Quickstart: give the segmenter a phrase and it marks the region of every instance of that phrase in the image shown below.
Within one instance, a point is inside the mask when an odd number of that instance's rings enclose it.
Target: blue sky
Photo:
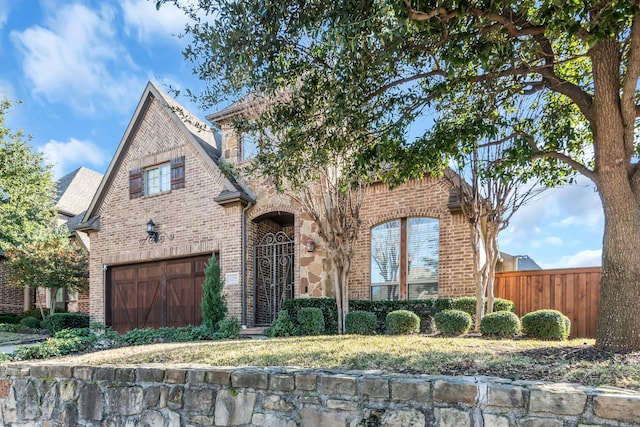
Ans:
[[[55,176],[59,177],[81,166],[102,172],[106,170],[148,80],[167,90],[168,85],[180,89],[188,88],[196,92],[204,86],[192,75],[190,65],[184,61],[181,51],[187,41],[176,36],[183,28],[186,17],[169,4],[156,11],[154,1],[140,0],[103,1],[21,0],[0,0],[0,96],[23,102],[11,110],[6,123],[13,129],[21,128],[33,136],[32,145],[45,153],[54,166]],[[578,177],[576,185],[546,192],[536,202],[521,209],[501,236],[501,250],[514,255],[528,254],[544,268],[600,265],[603,217],[599,198],[586,178]],[[177,100],[201,118],[212,111],[200,111],[185,98]]]

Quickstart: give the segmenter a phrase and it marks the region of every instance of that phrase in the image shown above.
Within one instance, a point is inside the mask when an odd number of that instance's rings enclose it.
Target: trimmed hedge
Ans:
[[[19,323],[21,319],[18,315],[11,313],[4,313],[0,314],[0,324],[19,324]]]
[[[82,313],[55,313],[46,317],[44,321],[41,322],[41,328],[46,329],[49,334],[53,334],[64,329],[87,328],[89,327],[89,316]]]
[[[266,335],[270,337],[287,337],[296,335],[296,328],[294,324],[291,320],[288,310],[281,310],[278,314],[276,318],[270,327],[265,330]]]
[[[387,314],[386,319],[386,333],[390,335],[408,334],[417,333],[420,331],[420,319],[414,312],[407,310],[396,310]]]
[[[373,313],[377,317],[376,333],[385,333],[386,317],[390,312],[398,310],[407,310],[416,314],[420,319],[420,326],[421,332],[428,333],[432,333],[432,317],[434,312],[438,312],[436,306],[440,307],[449,305],[451,300],[447,298],[439,299],[407,300],[372,301],[368,300],[350,300],[350,310],[359,311],[365,311]]]
[[[566,340],[570,334],[570,330],[571,324],[570,319],[559,311],[547,309],[542,309],[523,315],[521,320],[523,333],[530,338],[554,340]]]
[[[322,335],[325,331],[325,323],[323,314],[321,309],[317,307],[305,307],[298,310],[297,318],[299,325],[299,329],[300,335]]]
[[[511,338],[522,334],[522,328],[520,320],[515,313],[508,311],[498,311],[496,312],[490,313],[484,316],[480,323],[480,332],[484,335],[488,335],[502,337],[507,337]]]
[[[451,300],[451,309],[455,309],[467,312],[469,314],[474,317],[476,313],[476,297],[459,297]],[[494,298],[494,312],[503,311],[515,312],[515,305],[512,301],[500,298]]]
[[[289,313],[289,317],[296,327],[299,325],[298,318],[298,313],[302,308],[313,307],[319,308],[322,312],[324,319],[325,328],[323,334],[337,334],[338,330],[338,320],[336,301],[332,298],[301,298],[299,299],[292,299],[286,300],[283,304],[283,309]]]
[[[453,309],[445,310],[438,313],[434,316],[435,323],[438,331],[445,335],[455,336],[467,333],[470,329],[473,323],[471,315],[465,311]]]
[[[22,319],[21,319],[19,323],[23,326],[28,328],[35,329],[39,329],[41,324],[41,320],[35,317],[26,317]]]
[[[356,311],[351,311],[346,315],[345,322],[345,329],[347,334],[351,334],[370,335],[375,334],[376,330],[377,319],[374,313],[366,311],[354,310]]]

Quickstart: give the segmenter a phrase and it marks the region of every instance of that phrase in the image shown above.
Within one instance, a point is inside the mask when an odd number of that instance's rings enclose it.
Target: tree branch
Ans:
[[[409,14],[409,18],[418,21],[424,21],[429,20],[437,16],[438,17],[446,20],[452,18],[456,16],[456,11],[449,11],[443,7],[439,7],[434,9],[429,12],[425,12],[417,11],[412,7],[409,0],[403,0],[404,3],[408,10]]]
[[[625,131],[624,143],[625,153],[629,159],[633,155],[634,147],[634,130],[638,107],[636,104],[636,90],[640,76],[640,14],[634,16],[629,39],[629,56],[627,63],[626,72],[623,79],[621,98],[621,108]]]
[[[598,174],[597,174],[586,166],[567,155],[562,153],[554,152],[548,152],[538,151],[533,153],[532,159],[539,158],[554,158],[560,160],[581,174],[593,181],[597,187],[599,180]]]

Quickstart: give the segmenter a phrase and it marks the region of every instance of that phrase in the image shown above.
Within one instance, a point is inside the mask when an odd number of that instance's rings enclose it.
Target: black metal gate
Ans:
[[[254,247],[254,291],[255,325],[270,325],[282,307],[284,301],[293,297],[294,279],[294,240],[284,232],[280,231],[274,234],[270,233],[266,234]]]

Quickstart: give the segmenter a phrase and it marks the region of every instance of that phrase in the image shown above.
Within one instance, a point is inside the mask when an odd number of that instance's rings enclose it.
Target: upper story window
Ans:
[[[439,253],[439,220],[433,218],[418,217],[414,218],[404,218],[383,223],[371,229],[371,300],[420,299],[438,296]]]
[[[146,169],[144,171],[144,195],[150,195],[170,191],[170,163],[165,163],[152,168]]]
[[[129,171],[129,193],[130,199],[135,199],[140,197],[163,193],[185,187],[185,156],[172,158],[169,162],[143,169],[139,168]]]
[[[257,138],[255,134],[251,133],[244,133],[240,140],[240,161],[245,161],[250,159],[256,156],[258,149],[257,142]]]

